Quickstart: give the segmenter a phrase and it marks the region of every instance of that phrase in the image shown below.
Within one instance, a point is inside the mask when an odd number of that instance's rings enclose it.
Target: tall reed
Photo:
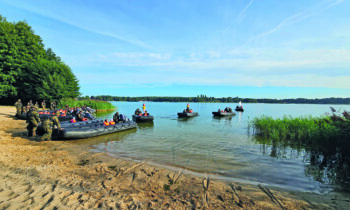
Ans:
[[[115,108],[110,102],[97,100],[82,100],[66,99],[62,99],[60,102],[60,108],[65,108],[63,107],[67,104],[71,107],[81,107],[85,105],[98,111],[107,111],[114,110]]]

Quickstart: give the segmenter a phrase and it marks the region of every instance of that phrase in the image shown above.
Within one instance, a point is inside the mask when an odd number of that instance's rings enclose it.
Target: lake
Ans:
[[[94,151],[105,152],[111,155],[138,160],[145,160],[165,166],[183,168],[196,173],[206,174],[227,180],[232,180],[253,183],[264,183],[287,189],[323,193],[335,190],[342,190],[347,183],[337,180],[333,180],[321,171],[311,165],[308,157],[303,149],[294,150],[287,146],[279,146],[260,143],[251,133],[249,123],[253,118],[265,115],[277,118],[288,116],[296,117],[303,116],[322,116],[331,112],[329,107],[331,106],[340,111],[346,110],[350,111],[350,105],[271,104],[244,104],[245,112],[237,112],[237,116],[221,118],[213,118],[212,112],[229,106],[234,108],[237,104],[219,103],[190,103],[192,109],[199,113],[198,117],[187,119],[178,119],[177,113],[186,108],[186,103],[145,102],[148,112],[155,117],[153,124],[139,124],[136,130],[129,131],[115,134],[106,142],[94,145]],[[116,106],[118,111],[131,119],[135,109],[142,107],[143,102],[111,102]],[[97,117],[103,119],[112,119],[114,112],[97,114]]]

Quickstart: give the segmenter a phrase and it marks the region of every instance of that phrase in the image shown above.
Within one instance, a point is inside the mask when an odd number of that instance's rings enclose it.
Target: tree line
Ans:
[[[218,103],[237,103],[241,101],[243,103],[268,103],[291,104],[350,104],[350,98],[333,98],[311,99],[302,98],[288,99],[271,99],[265,98],[257,99],[251,98],[229,97],[220,97],[222,98],[209,97],[202,94],[195,97],[180,97],[158,96],[142,96],[138,97],[116,96],[103,95],[97,96],[86,96],[81,98],[109,101],[126,101],[133,102],[142,101],[165,102],[195,102]]]
[[[43,42],[40,36],[35,34],[31,27],[25,21],[13,22],[8,22],[5,18],[0,15],[0,104],[12,104],[18,99],[22,99],[22,101],[30,101],[28,100],[39,101],[43,100],[52,101],[59,101],[63,98],[75,98],[80,95],[78,81],[69,66],[64,63],[59,56],[54,53],[51,48],[45,49]]]

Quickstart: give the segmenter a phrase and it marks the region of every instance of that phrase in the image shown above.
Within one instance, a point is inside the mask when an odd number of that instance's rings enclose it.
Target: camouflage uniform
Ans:
[[[50,110],[54,110],[54,102],[51,102]]]
[[[36,134],[36,130],[38,125],[41,121],[35,107],[32,107],[32,111],[31,109],[27,114],[27,120],[26,122],[28,123],[27,128],[28,132],[28,136],[35,136]]]
[[[45,120],[42,124],[42,126],[44,133],[40,139],[42,141],[50,141],[52,136],[52,130],[54,126],[57,126],[58,129],[61,129],[60,124],[58,117],[60,115],[59,111],[58,114],[56,111],[56,115],[58,116],[53,116],[48,119]]]
[[[80,111],[77,115],[76,117],[77,121],[83,121],[83,116],[84,118],[82,111]]]
[[[21,100],[19,100],[15,103],[16,109],[16,114],[19,115],[20,115],[22,110],[20,109],[22,109],[22,105]]]
[[[28,111],[26,106],[23,106],[22,109],[22,113],[26,114]]]
[[[41,104],[43,110],[45,110],[46,106],[46,104],[44,100]]]

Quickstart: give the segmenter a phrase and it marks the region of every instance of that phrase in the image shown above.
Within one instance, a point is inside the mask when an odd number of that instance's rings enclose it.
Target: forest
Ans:
[[[302,98],[290,99],[269,99],[265,98],[257,99],[251,98],[229,97],[220,97],[222,98],[209,97],[202,94],[195,97],[177,97],[155,96],[132,97],[118,96],[107,96],[109,95],[93,96],[89,97],[89,95],[81,98],[109,101],[128,101],[133,102],[142,101],[165,102],[193,102],[222,103],[237,103],[240,101],[243,103],[268,103],[291,104],[350,104],[350,98],[333,98],[311,99]]]
[[[69,66],[64,63],[59,56],[54,53],[51,48],[45,49],[41,36],[35,34],[32,28],[25,21],[13,22],[6,21],[6,18],[0,15],[0,104],[7,104],[13,105],[16,100],[29,101],[29,99],[36,101],[46,100],[49,101],[59,101],[64,98],[75,98],[80,95],[78,81]]]

